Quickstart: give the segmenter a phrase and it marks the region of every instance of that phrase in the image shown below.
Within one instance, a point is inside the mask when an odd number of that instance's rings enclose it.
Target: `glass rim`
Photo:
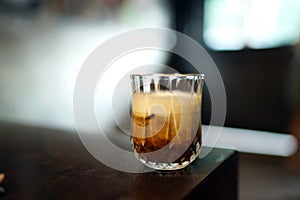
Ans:
[[[191,77],[189,76],[196,77],[201,77],[199,78],[204,79],[205,75],[200,73],[190,73],[186,74],[176,73],[152,73],[150,74],[130,74],[131,79],[132,78],[139,77],[143,77],[147,78],[148,77],[160,77],[167,78],[171,77],[178,78]]]

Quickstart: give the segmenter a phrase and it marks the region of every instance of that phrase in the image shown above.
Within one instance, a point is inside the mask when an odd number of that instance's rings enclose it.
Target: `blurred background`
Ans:
[[[227,129],[228,134],[220,142],[238,149],[238,144],[258,144],[255,148],[239,147],[249,154],[241,154],[240,177],[240,199],[300,199],[300,193],[297,189],[300,185],[300,153],[293,154],[295,150],[290,150],[286,153],[273,153],[278,149],[295,145],[295,138],[300,138],[300,1],[296,0],[200,0],[196,1],[123,0],[0,0],[0,122],[5,123],[13,123],[71,131],[75,131],[73,117],[73,89],[80,68],[90,53],[104,41],[117,34],[138,28],[154,27],[159,28],[170,28],[181,32],[193,38],[203,46],[215,61],[223,78],[227,96],[227,112],[225,126],[242,129]],[[135,56],[136,64],[160,63],[173,67],[181,73],[195,72],[186,60],[171,54],[153,53],[145,52]],[[210,95],[205,89],[203,104],[203,123],[210,124]],[[116,64],[124,67],[132,63],[125,61]],[[267,146],[271,147],[268,152],[261,149]],[[262,154],[273,154],[272,158]],[[162,39],[161,43],[169,40]]]

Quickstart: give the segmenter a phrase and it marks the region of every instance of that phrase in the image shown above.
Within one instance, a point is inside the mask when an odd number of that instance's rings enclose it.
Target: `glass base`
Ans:
[[[136,153],[137,158],[145,165],[150,168],[157,170],[161,170],[165,171],[176,170],[182,169],[186,167],[198,158],[200,153],[200,149],[198,149],[196,154],[192,154],[189,161],[185,161],[180,163],[160,163],[156,162],[148,161],[142,158]]]

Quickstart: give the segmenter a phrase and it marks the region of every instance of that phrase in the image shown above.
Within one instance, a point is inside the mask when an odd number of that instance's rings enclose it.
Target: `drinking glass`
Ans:
[[[148,167],[159,170],[174,170],[184,168],[194,161],[199,155],[201,147],[201,106],[204,74],[148,74],[144,75],[136,74],[130,76],[132,88],[132,102],[131,125],[131,140],[134,152],[137,158]]]

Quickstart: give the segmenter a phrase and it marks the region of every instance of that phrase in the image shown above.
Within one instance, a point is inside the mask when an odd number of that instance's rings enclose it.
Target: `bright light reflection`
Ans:
[[[280,133],[276,133],[263,131],[250,130],[246,129],[232,128],[224,127],[222,134],[216,146],[222,148],[226,148],[235,149],[241,152],[253,153],[260,154],[280,156],[287,157],[292,155],[297,150],[298,144],[296,139],[293,135]],[[203,133],[208,128],[204,124],[203,129]]]
[[[294,45],[299,41],[300,29],[300,1],[296,0],[214,0],[206,0],[204,6],[204,28],[203,35],[205,43],[211,48],[217,50],[238,50],[247,46],[253,48],[260,49],[277,47],[287,45]]]

